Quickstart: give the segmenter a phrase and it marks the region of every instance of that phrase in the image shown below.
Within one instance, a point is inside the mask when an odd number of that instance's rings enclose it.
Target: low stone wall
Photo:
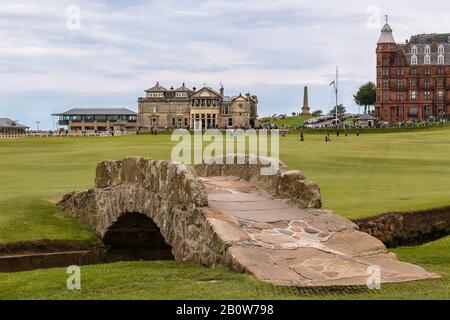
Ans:
[[[288,170],[287,166],[282,162],[278,161],[278,170],[270,175],[262,175],[260,170],[267,169],[270,165],[271,161],[277,161],[273,159],[249,156],[242,156],[243,164],[238,164],[238,155],[231,155],[232,164],[227,164],[227,157],[220,157],[209,159],[204,164],[196,165],[194,168],[196,173],[201,177],[218,176],[236,176],[272,193],[277,197],[290,199],[302,208],[322,208],[320,189],[317,184],[307,179],[301,171],[293,170]]]
[[[365,232],[381,240],[387,247],[394,247],[408,245],[416,245],[439,239],[450,234],[450,205],[449,207],[439,208],[415,212],[401,213],[388,213],[376,216],[360,219],[354,221],[362,232]]]

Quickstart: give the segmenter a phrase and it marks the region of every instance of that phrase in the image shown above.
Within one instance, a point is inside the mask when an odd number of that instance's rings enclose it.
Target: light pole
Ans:
[[[37,131],[39,131],[39,127],[40,121],[36,121],[37,129]]]

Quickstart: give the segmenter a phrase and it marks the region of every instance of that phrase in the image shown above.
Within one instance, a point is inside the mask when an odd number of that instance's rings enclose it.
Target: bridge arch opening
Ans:
[[[103,237],[103,242],[106,246],[108,250],[108,260],[113,261],[136,260],[173,260],[172,247],[167,244],[161,233],[159,228],[153,220],[144,214],[133,212],[123,214],[108,230]]]

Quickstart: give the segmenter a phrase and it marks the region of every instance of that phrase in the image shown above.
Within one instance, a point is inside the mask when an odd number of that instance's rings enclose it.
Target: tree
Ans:
[[[320,117],[323,113],[322,110],[317,110],[313,112],[312,115],[312,116],[316,117]]]
[[[343,116],[346,112],[346,108],[341,104],[337,106],[337,109],[338,117]],[[334,107],[329,113],[334,116],[336,115],[336,107]]]
[[[354,100],[358,106],[364,106],[364,111],[365,115],[369,110],[370,113],[370,106],[374,105],[376,101],[376,87],[374,83],[372,82],[367,82],[367,83],[359,87],[358,91],[354,96]]]

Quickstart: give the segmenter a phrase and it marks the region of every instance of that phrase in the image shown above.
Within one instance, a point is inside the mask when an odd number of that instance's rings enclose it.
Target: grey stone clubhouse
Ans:
[[[257,117],[257,108],[258,100],[257,96],[248,93],[244,95],[230,96],[225,96],[223,85],[218,91],[206,86],[198,90],[194,87],[192,90],[187,88],[184,83],[177,89],[172,88],[166,89],[157,82],[155,86],[145,91],[145,97],[138,98],[138,122],[140,127],[145,128],[181,128],[192,129],[199,128],[203,129],[214,128],[254,128]]]

